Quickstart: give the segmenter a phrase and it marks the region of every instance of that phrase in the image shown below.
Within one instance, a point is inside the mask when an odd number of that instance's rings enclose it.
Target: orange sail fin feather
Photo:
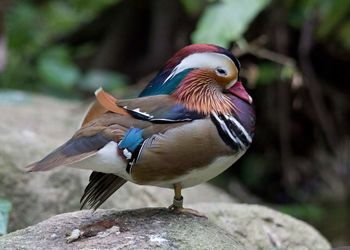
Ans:
[[[101,88],[100,88],[94,92],[97,100],[90,106],[81,124],[81,127],[85,125],[89,122],[101,115],[109,111],[120,114],[125,115],[130,115],[125,110],[117,106],[117,99],[112,96],[106,92]]]
[[[122,108],[117,106],[117,99],[115,98],[111,95],[106,92],[101,88],[99,88],[99,89],[95,91],[95,95],[98,102],[102,107],[111,112],[116,113],[123,115],[129,115],[129,114],[126,110]]]
[[[99,102],[95,101],[89,108],[81,124],[81,127],[83,127],[83,126],[91,121],[104,113],[106,113],[108,110],[102,106]]]

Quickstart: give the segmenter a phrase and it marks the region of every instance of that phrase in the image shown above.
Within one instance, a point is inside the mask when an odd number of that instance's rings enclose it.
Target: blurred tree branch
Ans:
[[[284,79],[280,77],[281,82],[278,86],[278,95],[277,99],[278,103],[279,135],[282,175],[282,181],[290,185],[290,184],[295,185],[300,177],[296,168],[293,164],[292,158],[291,141],[291,106],[290,79]],[[274,35],[273,41],[278,52],[274,54],[265,52],[267,55],[279,60],[281,65],[296,68],[295,61],[292,59],[285,56],[288,52],[290,37],[288,30],[286,21],[284,17],[286,14],[286,9],[282,6],[276,7]],[[286,64],[282,64],[283,61]]]
[[[332,117],[324,103],[324,100],[321,86],[319,84],[320,81],[317,76],[313,68],[310,58],[310,54],[313,44],[314,35],[315,31],[316,20],[316,16],[314,13],[303,25],[301,30],[301,34],[299,43],[298,52],[301,70],[304,76],[304,82],[308,90],[309,94],[311,98],[311,102],[314,109],[321,128],[325,136],[328,145],[330,149],[333,153],[335,149],[338,142],[338,137],[336,131],[335,125],[333,124]]]
[[[265,43],[265,36],[260,36],[260,37],[253,41],[249,43],[248,42],[244,40],[240,40],[240,42],[238,42],[238,47],[233,48],[233,52],[236,56],[240,57],[246,54],[251,54],[259,58],[265,59],[276,63],[282,65],[287,66],[296,67],[296,63],[294,59],[283,54],[264,48],[262,43]]]

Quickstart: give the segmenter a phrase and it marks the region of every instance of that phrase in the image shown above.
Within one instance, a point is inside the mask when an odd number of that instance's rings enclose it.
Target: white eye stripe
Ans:
[[[234,63],[227,55],[211,52],[206,52],[204,53],[198,53],[192,54],[183,59],[174,69],[164,82],[165,83],[166,82],[174,76],[179,73],[187,69],[194,68],[209,68],[216,69],[220,68],[226,71],[227,75],[230,71],[230,65],[234,64]]]

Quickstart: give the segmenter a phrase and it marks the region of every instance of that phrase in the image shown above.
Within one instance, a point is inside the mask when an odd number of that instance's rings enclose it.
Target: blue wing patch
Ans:
[[[122,149],[123,154],[127,160],[128,161],[126,169],[127,172],[130,173],[132,168],[138,157],[140,152],[140,150],[144,141],[143,134],[143,130],[138,128],[130,128],[125,134],[124,138],[118,143],[118,147],[121,151]]]
[[[142,136],[143,132],[143,130],[138,128],[130,128],[126,133],[123,139],[119,142],[118,147],[120,149],[126,149],[132,153],[133,152],[137,149],[137,148],[143,141],[144,140]]]

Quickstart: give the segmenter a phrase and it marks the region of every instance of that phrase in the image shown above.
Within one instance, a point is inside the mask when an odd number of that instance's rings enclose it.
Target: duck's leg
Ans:
[[[185,213],[191,214],[196,216],[201,217],[207,218],[206,216],[202,214],[195,210],[188,208],[183,208],[183,197],[181,194],[181,192],[182,188],[180,183],[176,183],[175,185],[174,183],[174,190],[175,196],[174,194],[173,204],[168,208],[171,210],[176,212]]]
[[[183,209],[183,196],[181,194],[181,190],[182,188],[180,183],[176,183],[175,185],[174,183],[174,195],[173,204],[168,208],[171,210],[176,210]]]

